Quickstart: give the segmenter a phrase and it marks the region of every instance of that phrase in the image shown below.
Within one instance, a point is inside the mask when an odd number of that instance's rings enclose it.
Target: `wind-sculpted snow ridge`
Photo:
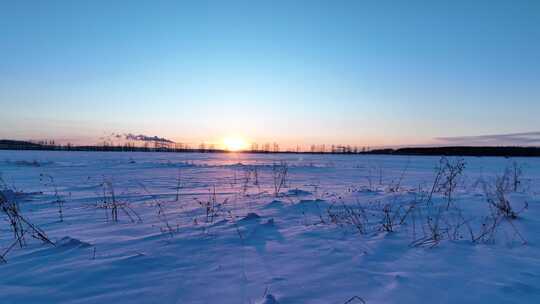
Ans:
[[[11,159],[0,163],[0,287],[0,303],[280,303],[337,303],[538,303],[540,299],[540,159],[406,157],[384,156],[206,154],[46,152],[40,151],[0,151],[0,159]],[[47,166],[15,166],[15,161],[35,161]]]
[[[10,165],[22,167],[40,167],[50,165],[52,165],[52,162],[45,162],[34,160],[21,160],[11,161],[8,159],[4,161],[5,165]]]

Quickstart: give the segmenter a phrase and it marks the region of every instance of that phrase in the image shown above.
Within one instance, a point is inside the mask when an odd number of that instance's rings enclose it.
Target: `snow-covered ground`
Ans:
[[[6,263],[0,264],[0,303],[379,303],[540,303],[540,159],[466,158],[463,174],[457,174],[449,202],[444,182],[448,176],[446,171],[433,188],[440,159],[436,157],[238,154],[103,153],[22,151],[0,151],[0,173],[5,184],[2,188],[4,199],[17,202],[24,217],[44,231],[54,246],[33,238],[29,228],[25,233],[26,247],[14,246],[4,256]],[[523,170],[518,184],[514,185],[513,174],[509,174],[504,195],[517,214],[517,218],[501,215],[487,200],[497,203],[496,180],[516,164]],[[6,216],[2,212],[0,226],[0,248],[2,255],[15,241]],[[449,158],[450,165],[460,164],[457,158]],[[113,218],[113,207],[117,208],[117,222]],[[63,205],[61,221],[58,205]]]

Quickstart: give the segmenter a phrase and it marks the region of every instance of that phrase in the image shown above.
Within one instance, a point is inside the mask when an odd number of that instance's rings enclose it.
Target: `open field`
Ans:
[[[391,303],[540,303],[540,158],[449,158],[409,156],[257,154],[201,154],[16,151],[0,151],[1,195],[2,209],[0,227],[0,303]]]

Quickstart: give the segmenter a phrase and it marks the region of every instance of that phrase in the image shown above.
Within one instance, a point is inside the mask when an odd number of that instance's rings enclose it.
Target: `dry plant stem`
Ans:
[[[133,223],[137,222],[142,222],[142,219],[136,211],[126,202],[120,202],[117,200],[113,185],[111,181],[104,180],[102,184],[103,192],[102,203],[97,205],[97,208],[101,208],[105,210],[107,221],[109,221],[109,209],[110,213],[111,221],[118,222],[119,218],[119,211],[122,211]]]
[[[30,236],[43,242],[55,246],[55,244],[47,237],[46,233],[23,216],[17,202],[8,200],[8,198],[4,196],[3,191],[0,191],[0,211],[7,216],[10,227],[13,234],[14,240],[10,246],[0,255],[0,261],[6,262],[5,256],[11,251],[11,249],[17,245],[22,248],[26,245],[25,235],[30,232]],[[0,189],[5,191],[6,188]]]
[[[157,213],[157,218],[165,225],[165,229],[161,228],[160,230],[163,232],[167,232],[171,237],[173,237],[175,232],[174,228],[170,225],[167,214],[164,209],[162,205],[162,202],[156,199],[153,199],[154,195],[141,183],[140,184],[141,188],[151,197],[154,202],[154,206],[156,206],[158,210]]]
[[[204,201],[199,200],[197,197],[193,199],[204,209],[205,213],[205,221],[208,225],[208,223],[214,223],[214,221],[219,215],[222,210],[222,207],[228,202],[228,198],[224,199],[223,202],[219,203],[217,197],[217,193],[214,185],[211,191],[210,189],[210,194],[208,200]]]
[[[352,301],[359,301],[361,303],[366,304],[366,302],[363,298],[356,296],[354,296],[352,297],[342,304],[349,304],[354,302]]]
[[[54,203],[56,203],[58,208],[59,218],[60,222],[63,222],[64,219],[63,214],[63,206],[65,202],[61,197],[56,183],[53,176],[52,175],[44,174],[40,174],[40,178],[44,183],[44,185],[48,187],[52,187],[55,199]],[[48,181],[43,181],[43,179],[45,179]]]
[[[272,167],[273,180],[274,190],[274,197],[278,197],[282,188],[285,187],[287,180],[288,168],[288,164],[284,161],[282,161],[278,164],[274,163]]]
[[[402,171],[400,177],[395,185],[393,185],[390,187],[390,191],[393,192],[397,192],[400,190],[401,184],[409,167],[410,163],[410,158],[408,158],[407,161],[406,165]],[[379,180],[382,181],[382,178]]]
[[[176,189],[176,194],[175,201],[177,202],[179,201],[179,197],[180,191],[182,184],[181,185],[182,177],[182,173],[180,167],[178,170],[177,180]]]

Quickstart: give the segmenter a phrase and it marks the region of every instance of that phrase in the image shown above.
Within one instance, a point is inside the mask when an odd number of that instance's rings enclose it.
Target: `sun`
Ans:
[[[230,136],[232,137],[227,137],[223,139],[223,143],[225,147],[226,150],[231,151],[240,151],[245,149],[248,147],[248,143],[242,138],[237,136]]]

